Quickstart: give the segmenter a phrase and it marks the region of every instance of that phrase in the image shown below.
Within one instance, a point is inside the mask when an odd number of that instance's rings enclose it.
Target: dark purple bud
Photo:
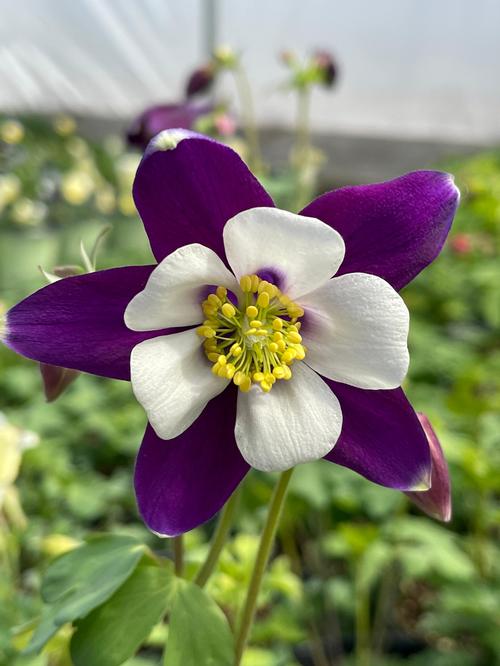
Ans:
[[[214,82],[214,66],[210,63],[194,70],[188,79],[186,86],[186,97],[189,98],[195,95],[204,93],[209,91]]]
[[[431,455],[432,466],[431,479],[431,486],[429,490],[423,491],[410,491],[405,493],[414,504],[427,514],[439,520],[447,522],[451,519],[451,496],[449,472],[442,448],[429,420],[425,414],[419,412],[418,417],[427,437]]]
[[[44,391],[47,402],[55,401],[68,387],[78,376],[80,373],[76,370],[69,369],[43,363],[39,363],[43,383]]]
[[[319,50],[314,53],[312,58],[313,62],[320,72],[322,76],[322,82],[327,87],[332,87],[337,77],[337,66],[331,54],[324,50]]]
[[[160,105],[153,107],[147,109],[133,121],[127,133],[128,144],[144,149],[155,135],[164,130],[175,128],[192,129],[197,119],[202,116],[212,112],[213,108],[208,104],[201,105],[189,102],[184,103]]]

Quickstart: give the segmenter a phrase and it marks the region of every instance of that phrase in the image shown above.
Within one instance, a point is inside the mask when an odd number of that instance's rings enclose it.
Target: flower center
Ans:
[[[237,306],[229,301],[226,288],[220,286],[204,300],[201,306],[204,314],[207,318],[197,330],[198,335],[205,338],[204,347],[207,358],[213,363],[212,372],[225,379],[230,379],[244,392],[249,391],[253,383],[258,383],[263,391],[269,392],[276,380],[289,380],[292,376],[291,366],[295,360],[303,360],[307,352],[299,332],[301,324],[298,320],[304,315],[304,310],[285,295],[273,284],[254,275],[246,275],[239,280],[243,295]]]

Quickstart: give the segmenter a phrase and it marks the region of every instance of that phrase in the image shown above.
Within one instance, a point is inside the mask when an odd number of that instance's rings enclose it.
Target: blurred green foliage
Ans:
[[[438,261],[418,277],[403,295],[412,313],[410,374],[405,388],[417,409],[427,413],[440,437],[452,474],[454,514],[451,523],[444,526],[419,515],[402,494],[373,485],[348,470],[322,462],[302,466],[294,473],[276,552],[259,599],[258,616],[244,666],[276,666],[341,664],[380,665],[485,666],[500,663],[500,505],[500,154],[490,153],[447,165],[462,191],[462,201],[452,233]],[[131,481],[134,458],[146,421],[127,384],[82,375],[55,404],[45,404],[37,365],[0,348],[0,407],[11,423],[40,434],[40,445],[25,451],[17,486],[26,521],[12,521],[0,511],[0,664],[7,666],[64,666],[71,663],[68,650],[70,630],[64,626],[39,656],[20,656],[17,649],[26,643],[41,611],[40,585],[50,560],[96,531],[134,536],[157,553],[169,556],[169,544],[148,533],[137,516]],[[150,261],[148,246],[130,200],[130,183],[139,156],[127,152],[119,139],[111,138],[95,145],[77,136],[69,119],[58,118],[53,123],[31,118],[22,123],[22,138],[11,126],[11,142],[0,141],[0,297],[6,307],[44,282],[35,267],[77,263],[80,237],[89,242],[108,221],[114,226],[99,259],[100,266]],[[230,538],[207,588],[233,623],[251,567],[274,478],[253,471],[244,485],[237,519],[238,535]],[[186,536],[188,574],[194,574],[204,556],[213,525],[208,525]],[[130,666],[160,664],[164,625],[155,627],[139,656],[126,663]]]

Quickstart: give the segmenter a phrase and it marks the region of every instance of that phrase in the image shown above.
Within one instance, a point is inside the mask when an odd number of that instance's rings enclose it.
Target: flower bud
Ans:
[[[431,476],[431,486],[429,490],[423,491],[410,491],[405,493],[408,497],[416,506],[429,515],[439,520],[448,522],[451,518],[451,498],[449,473],[446,461],[439,441],[431,425],[429,420],[425,414],[419,412],[418,417],[420,422],[427,437],[430,450],[432,467]]]
[[[169,104],[152,107],[147,109],[134,120],[127,133],[127,139],[130,145],[145,149],[151,139],[163,130],[175,128],[192,129],[199,118],[211,112],[213,107],[206,105],[200,105],[188,102],[177,104]]]
[[[195,69],[187,80],[186,87],[186,97],[189,98],[195,95],[208,92],[214,83],[214,66],[210,63]]]
[[[322,82],[325,87],[332,87],[337,77],[338,72],[337,67],[332,55],[328,51],[322,50],[318,50],[313,54],[312,59],[313,63],[321,74]]]

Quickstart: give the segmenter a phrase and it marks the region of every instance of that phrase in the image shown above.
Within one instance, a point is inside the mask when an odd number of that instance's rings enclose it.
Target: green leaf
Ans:
[[[169,569],[152,564],[146,565],[140,564],[124,584],[102,605],[97,608],[77,624],[77,630],[71,641],[71,655],[75,666],[119,666],[133,655],[150,634],[152,629],[160,620],[170,604],[174,590],[175,577]]]
[[[164,666],[234,666],[234,649],[233,638],[226,617],[214,601],[200,588],[192,583],[179,580],[170,618],[170,624],[168,640],[164,660]]]
[[[92,610],[107,600],[115,591],[132,573],[145,551],[145,547],[132,537],[115,535],[105,535],[90,539],[87,543],[59,557],[49,566],[42,584],[42,596],[47,605],[42,615],[41,621],[34,634],[25,653],[37,652],[63,624],[84,617]]]

